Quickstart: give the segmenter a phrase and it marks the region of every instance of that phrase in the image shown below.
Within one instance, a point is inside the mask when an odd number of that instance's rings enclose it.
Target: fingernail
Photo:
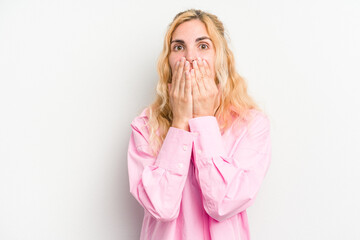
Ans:
[[[197,61],[201,61],[201,58],[200,57],[196,58],[199,60]]]
[[[186,60],[185,66],[188,67],[189,66],[189,62],[187,61]]]
[[[182,57],[181,60],[181,62],[184,62],[185,61],[185,57]]]
[[[193,62],[193,65],[197,65],[197,61],[195,59]]]

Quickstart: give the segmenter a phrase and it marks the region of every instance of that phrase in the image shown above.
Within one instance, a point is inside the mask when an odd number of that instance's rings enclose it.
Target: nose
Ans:
[[[185,55],[186,60],[190,62],[192,65],[192,63],[197,57],[196,52],[195,50],[191,48],[187,48]]]

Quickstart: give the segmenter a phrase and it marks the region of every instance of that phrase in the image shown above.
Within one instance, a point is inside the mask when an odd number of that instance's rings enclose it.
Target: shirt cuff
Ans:
[[[212,116],[204,116],[200,117],[189,119],[189,125],[191,133],[195,136],[194,143],[194,154],[197,165],[203,165],[210,164],[205,161],[212,161],[212,158],[219,155],[224,156],[225,150],[223,143],[222,137],[218,123],[216,117]]]
[[[190,162],[192,147],[192,143],[195,137],[191,133],[182,129],[177,128],[173,127],[170,127],[162,145],[155,163],[155,165],[164,169],[169,170],[178,174],[182,175],[186,175],[188,172]]]

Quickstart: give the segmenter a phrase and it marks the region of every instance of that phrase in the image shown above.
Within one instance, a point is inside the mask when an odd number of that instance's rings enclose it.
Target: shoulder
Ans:
[[[267,114],[262,111],[255,109],[251,109],[249,112],[250,118],[248,122],[247,126],[249,133],[250,134],[261,133],[265,133],[270,131],[271,125],[270,120]]]
[[[246,128],[249,133],[253,132],[266,131],[270,129],[270,121],[268,116],[263,111],[256,109],[249,109],[246,115],[241,119],[238,117],[233,123],[233,131],[237,131],[241,132],[245,131]]]
[[[142,132],[146,129],[147,129],[147,125],[149,118],[149,107],[146,107],[131,121],[131,127],[135,130]]]
[[[260,123],[269,125],[270,124],[270,120],[267,114],[262,111],[255,109],[250,109],[249,111],[250,119],[250,123],[253,122],[254,124],[257,123],[259,124]]]

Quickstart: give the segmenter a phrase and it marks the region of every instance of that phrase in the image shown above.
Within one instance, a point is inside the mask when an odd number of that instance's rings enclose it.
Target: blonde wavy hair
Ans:
[[[176,28],[183,23],[195,19],[201,20],[205,25],[208,33],[215,47],[215,58],[216,84],[220,83],[221,97],[220,105],[215,114],[222,133],[231,126],[235,120],[241,120],[235,122],[249,122],[249,110],[254,109],[261,110],[252,98],[247,94],[247,85],[244,79],[236,72],[234,56],[228,45],[225,35],[223,23],[215,15],[199,10],[191,9],[178,13],[168,27],[164,40],[163,49],[158,59],[157,68],[159,79],[156,89],[156,99],[148,108],[147,115],[149,119],[147,126],[150,134],[149,141],[154,156],[157,155],[171,125],[173,117],[169,100],[169,95],[167,85],[171,83],[172,75],[171,68],[169,62],[170,46],[172,35]]]

